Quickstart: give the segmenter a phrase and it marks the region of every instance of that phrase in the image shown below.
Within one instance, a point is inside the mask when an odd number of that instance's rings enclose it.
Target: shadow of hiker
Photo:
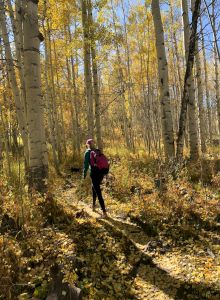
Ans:
[[[116,227],[116,222],[110,218],[106,220],[98,220],[104,227],[112,237],[116,238],[121,245],[121,251],[123,251],[129,264],[133,265],[133,266],[129,273],[130,279],[135,280],[136,276],[140,277],[145,281],[152,285],[158,289],[163,291],[167,295],[179,300],[197,299],[202,300],[209,299],[209,294],[217,297],[213,299],[219,299],[220,295],[220,291],[211,286],[206,284],[197,283],[188,283],[180,279],[172,277],[168,272],[162,269],[156,265],[148,255],[138,249],[136,246],[121,230]],[[141,266],[147,266],[144,272],[139,271]],[[134,262],[134,256],[135,256],[139,259]]]

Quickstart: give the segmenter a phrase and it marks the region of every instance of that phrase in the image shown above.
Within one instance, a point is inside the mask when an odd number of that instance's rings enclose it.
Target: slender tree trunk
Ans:
[[[19,74],[20,86],[20,97],[25,110],[24,117],[25,119],[26,117],[26,106],[25,95],[24,76],[24,71],[22,57],[22,47],[23,49],[22,40],[22,23],[21,19],[22,9],[22,5],[20,0],[17,0],[15,3],[16,7],[15,5],[16,15],[17,19],[15,19],[13,10],[11,2],[11,0],[7,0],[7,4],[9,8],[9,12],[12,25],[12,27],[15,43],[15,49],[17,61],[16,65],[17,65],[18,70]]]
[[[126,145],[129,150],[132,150],[132,141],[131,126],[131,122],[128,116],[127,115],[126,107],[125,84],[124,76],[122,66],[122,59],[121,59],[119,46],[117,40],[116,43],[116,53],[118,61],[118,70],[117,68],[118,74],[118,81],[120,84],[120,95],[121,100],[120,102],[122,118],[122,127],[121,125],[122,130],[122,134],[125,140]],[[115,35],[117,35],[117,33],[114,8],[113,5],[113,1],[111,0],[111,4],[113,20],[113,24]]]
[[[175,135],[178,131],[180,108],[181,98],[183,90],[183,81],[181,71],[181,57],[179,53],[178,46],[177,36],[177,32],[174,19],[174,13],[173,9],[174,5],[174,1],[172,0],[170,0],[170,15],[172,23],[170,30],[171,30],[171,34],[173,42],[174,54],[173,60],[176,64],[177,68],[177,77],[175,74],[176,85],[177,89],[176,94],[175,116],[175,120],[174,125],[175,123],[174,129]],[[174,69],[175,71],[175,66]]]
[[[58,68],[56,64],[55,71],[56,76],[57,92],[57,99],[59,100],[60,114],[61,126],[60,126],[61,144],[61,150],[63,144],[63,148],[65,156],[66,158],[67,154],[67,147],[66,142],[65,129],[64,118],[63,101],[61,95],[61,91],[59,79],[58,70]],[[58,59],[56,49],[55,41],[53,39],[53,49],[55,61],[58,63]]]
[[[41,192],[44,192],[46,188],[46,183],[45,181],[48,175],[48,161],[46,145],[46,141],[44,123],[44,116],[42,99],[41,88],[40,63],[40,57],[39,48],[42,37],[39,32],[38,21],[38,6],[37,2],[28,0],[27,5],[25,9],[24,22],[24,74],[26,91],[27,109],[28,134],[29,150],[29,182],[30,186]]]
[[[72,80],[73,93],[72,98],[72,104],[74,108],[75,114],[75,123],[76,121],[75,128],[75,136],[76,150],[79,155],[80,152],[80,132],[79,113],[80,109],[79,108],[79,95],[78,90],[76,84],[76,80],[78,75],[75,69],[73,54],[70,57],[71,62]],[[70,26],[68,26],[69,41],[71,44],[72,40],[72,36],[71,33]],[[78,58],[77,52],[76,50],[76,56],[75,54],[76,63]]]
[[[101,123],[100,101],[99,85],[98,76],[97,58],[96,55],[96,44],[94,36],[94,25],[92,13],[92,5],[91,0],[88,0],[88,17],[90,33],[90,42],[91,48],[92,64],[93,84],[94,93],[95,107],[95,123],[96,133],[98,148],[101,149],[103,148],[102,136]]]
[[[134,132],[135,128],[134,117],[134,110],[133,99],[136,99],[135,93],[133,88],[133,84],[131,74],[131,67],[130,50],[128,40],[127,24],[126,23],[125,9],[124,4],[122,0],[120,0],[122,9],[123,17],[123,21],[125,41],[125,53],[126,57],[127,73],[127,80],[128,84],[127,86],[128,94],[128,98],[129,110],[128,108],[129,113],[130,125],[129,123],[130,129],[130,142],[132,150],[133,151],[135,150],[134,139]]]
[[[73,99],[75,96],[73,94],[71,82],[71,74],[70,70],[69,61],[67,57],[66,58],[66,64],[67,72],[68,90],[68,97],[70,100],[70,108],[71,118],[72,136],[72,140],[73,158],[77,150],[76,135],[76,123],[74,109],[74,99]]]
[[[17,118],[18,118],[19,127],[24,146],[25,158],[28,163],[29,154],[28,151],[28,141],[26,127],[25,115],[25,111],[24,104],[21,99],[14,67],[14,62],[12,56],[11,50],[6,24],[6,19],[5,15],[4,2],[0,0],[0,23],[1,27],[2,35],[5,51],[6,61],[6,65],[9,76],[10,84],[12,91],[13,97],[15,102]]]
[[[158,64],[159,83],[160,93],[160,99],[162,114],[162,120],[163,138],[165,154],[166,158],[171,158],[175,156],[174,145],[174,141],[173,124],[171,110],[169,91],[168,78],[168,67],[165,50],[164,39],[164,34],[162,22],[161,17],[159,2],[158,0],[152,0],[152,12],[154,24],[156,39],[156,45]]]
[[[186,125],[187,107],[188,104],[190,99],[189,98],[189,85],[188,81],[192,75],[193,65],[194,63],[195,49],[197,34],[197,27],[200,10],[201,0],[196,0],[195,3],[192,20],[192,27],[188,51],[187,61],[184,82],[184,86],[182,99],[180,117],[179,125],[179,129],[177,141],[177,156],[179,159],[182,158],[183,154],[183,138],[185,130]]]
[[[202,25],[203,26],[201,17],[200,16],[201,30],[201,37],[202,45],[203,61],[205,80],[205,89],[206,101],[208,120],[208,137],[209,143],[212,143],[213,138],[212,137],[212,118],[211,114],[210,97],[208,83],[209,78],[208,77],[207,66],[206,55],[204,37],[203,29]]]
[[[218,123],[219,137],[219,141],[220,139],[220,96],[219,79],[219,71],[218,66],[217,53],[215,45],[214,48],[214,52],[215,68],[215,87],[216,93],[217,109],[217,114],[218,118],[217,119]]]
[[[52,109],[52,100],[50,87],[48,77],[49,72],[49,68],[48,63],[49,63],[48,50],[48,46],[47,37],[45,26],[43,26],[43,31],[45,39],[44,49],[45,53],[45,58],[44,75],[46,87],[44,98],[44,100],[46,104],[48,121],[49,129],[49,133],[50,141],[52,149],[53,160],[56,172],[59,174],[60,173],[59,168],[59,164],[57,155],[56,140],[54,127],[54,123]]]
[[[206,140],[205,113],[203,101],[203,87],[202,76],[201,65],[200,54],[198,50],[198,41],[196,41],[196,76],[197,80],[198,98],[199,116],[200,133],[201,145],[201,149],[202,153],[205,153],[206,151]]]
[[[215,87],[216,93],[217,111],[217,117],[219,136],[219,144],[220,142],[220,94],[219,79],[219,75],[218,58],[218,51],[216,43],[215,42],[213,46],[214,48],[214,55],[215,73]],[[213,31],[214,39],[215,41],[216,31],[216,24],[215,7],[215,1],[213,1],[212,6],[213,25]],[[219,60],[220,62],[220,57]]]
[[[7,114],[4,115],[2,109],[0,108],[1,115],[1,119],[3,127],[3,136],[5,151],[7,166],[7,174],[10,179],[12,175],[11,163],[10,154],[10,149],[9,144],[10,146],[9,135],[9,126],[7,116]],[[3,94],[3,101],[6,107],[7,101],[5,91]]]
[[[193,73],[192,73],[188,80],[189,100],[188,107],[189,129],[190,154],[190,159],[194,160],[198,159],[199,155],[198,130],[198,128],[196,112],[195,89],[194,79],[193,77]],[[190,33],[190,28],[188,12],[188,4],[187,0],[182,0],[183,21],[184,27],[184,35],[185,53],[185,57],[186,63],[188,60],[189,51]]]
[[[50,25],[48,20],[47,22],[47,38],[48,48],[49,68],[50,68],[49,77],[51,96],[51,104],[52,112],[54,123],[54,127],[56,139],[56,146],[57,150],[58,158],[59,163],[61,163],[63,158],[62,151],[62,147],[60,127],[58,115],[58,109],[56,92],[55,87],[55,80],[53,63],[52,58],[52,47],[51,42]]]
[[[219,39],[218,36],[216,29],[215,18],[216,18],[214,12],[211,16],[209,9],[209,5],[208,7],[206,0],[204,0],[204,2],[210,23],[213,33],[214,41],[219,61],[220,63],[220,50],[218,44]],[[216,0],[213,0],[212,3],[212,9],[214,5],[215,7]]]
[[[88,12],[87,1],[83,0],[81,0],[82,18],[83,31],[84,43],[84,75],[85,85],[87,104],[87,115],[88,133],[88,137],[93,137],[94,133],[94,121],[93,102],[92,85],[91,64],[91,53],[90,49],[89,32],[89,27]]]

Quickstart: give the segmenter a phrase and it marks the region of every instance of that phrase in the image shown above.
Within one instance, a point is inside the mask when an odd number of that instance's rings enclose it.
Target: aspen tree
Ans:
[[[94,118],[93,101],[92,84],[91,63],[91,50],[89,38],[89,29],[88,8],[88,1],[86,0],[81,0],[82,19],[83,33],[83,38],[84,60],[84,76],[85,86],[87,105],[87,124],[88,128],[87,133],[88,133],[88,137],[93,137],[94,131]]]
[[[66,66],[67,72],[68,90],[68,95],[67,95],[70,100],[70,108],[71,118],[72,136],[72,140],[73,158],[76,151],[77,151],[76,140],[76,134],[75,136],[76,130],[75,114],[74,111],[74,101],[73,97],[75,97],[73,91],[72,92],[71,75],[69,63],[68,57],[66,57]]]
[[[29,157],[28,148],[28,142],[26,126],[25,115],[25,111],[24,104],[21,99],[21,95],[19,89],[15,71],[13,57],[12,58],[11,48],[7,31],[5,12],[4,1],[0,0],[0,22],[2,34],[3,41],[5,50],[6,64],[7,70],[9,75],[10,85],[12,90],[13,96],[15,102],[17,118],[18,118],[19,127],[21,134],[24,146],[24,149],[26,162],[28,165],[28,155]]]
[[[202,76],[201,65],[201,60],[199,51],[198,46],[198,41],[196,41],[196,57],[195,55],[196,63],[196,77],[197,81],[198,97],[199,118],[200,137],[201,143],[201,149],[202,153],[205,153],[206,151],[206,137],[205,118],[205,111],[203,101],[203,93],[204,95],[203,86]]]
[[[57,88],[57,98],[59,102],[58,102],[60,109],[60,119],[61,123],[59,132],[61,136],[61,150],[63,144],[63,148],[65,156],[67,155],[67,147],[66,143],[64,119],[64,114],[63,103],[61,95],[61,90],[59,78],[58,71],[58,65],[57,67],[58,62],[58,58],[56,48],[55,42],[53,39],[53,49],[55,62],[57,63],[55,69],[56,80]],[[57,109],[58,111],[58,106]]]
[[[219,140],[220,138],[220,95],[219,78],[219,70],[218,66],[217,53],[216,47],[214,44],[214,53],[215,69],[215,86],[216,94],[217,110],[217,118],[219,134]]]
[[[22,25],[21,16],[22,12],[21,1],[16,1],[15,6],[16,4],[15,10],[16,8],[16,19],[15,19],[13,10],[11,2],[11,0],[7,0],[7,4],[9,8],[9,12],[11,21],[13,34],[15,42],[15,49],[17,62],[16,64],[18,68],[19,73],[20,87],[20,97],[25,110],[24,117],[25,119],[26,117],[26,106],[25,95],[24,76],[24,71],[22,57],[22,47],[23,49],[22,40]]]
[[[72,120],[73,122],[73,132],[75,132],[75,144],[74,149],[75,147],[78,154],[80,153],[80,133],[79,114],[79,96],[78,89],[76,83],[77,76],[76,71],[76,67],[75,67],[73,55],[71,53],[70,57],[71,65],[71,71],[73,72],[70,72],[69,65],[67,69],[69,69],[69,77],[68,77],[71,94],[71,99],[72,107],[74,108],[75,116],[75,126],[74,123],[74,119]],[[69,24],[67,29],[68,31],[68,37],[70,44],[72,41],[72,37],[70,27],[70,25]],[[75,58],[77,62],[77,50],[76,52]],[[75,25],[75,29],[76,31],[76,27]],[[72,81],[72,85],[71,83]],[[73,88],[73,92],[72,90]],[[75,127],[75,131],[74,129]]]
[[[12,172],[10,154],[10,143],[8,131],[9,126],[8,115],[3,113],[3,108],[1,107],[0,106],[1,124],[2,122],[3,132],[3,138],[6,157],[7,167],[7,174],[9,178],[11,178]],[[5,107],[7,107],[7,101],[6,92],[7,86],[6,88],[7,83],[5,81],[7,80],[3,80],[3,86],[4,88],[2,96],[3,96],[3,102]],[[0,58],[2,58],[2,48],[0,43]],[[4,74],[6,72],[3,72],[3,74],[4,78],[7,79],[7,74]]]
[[[46,35],[46,29],[44,25],[43,26],[43,31],[45,39],[44,42],[44,48],[45,58],[44,71],[45,87],[44,100],[46,104],[47,114],[48,118],[49,132],[50,141],[52,149],[53,160],[56,171],[59,175],[59,164],[57,155],[56,140],[54,128],[54,123],[51,106],[52,99],[51,98],[51,94],[48,76],[49,72],[49,68],[48,63],[49,63],[48,50],[48,45]]]
[[[94,25],[92,11],[92,5],[91,0],[88,0],[88,15],[89,29],[89,33],[91,49],[92,65],[93,85],[94,92],[95,108],[95,123],[97,142],[98,148],[101,149],[103,148],[102,137],[101,122],[100,101],[99,85],[98,76],[97,58],[96,53],[96,45],[94,33]]]
[[[206,0],[204,0],[204,2],[210,23],[213,33],[214,41],[215,45],[218,58],[218,59],[220,63],[220,52],[219,45],[218,41],[219,39],[217,34],[215,21],[216,17],[213,9],[212,16],[211,15],[210,11],[209,10],[209,6],[207,4]],[[213,0],[212,3],[212,9],[213,7],[214,5],[215,7],[215,4],[216,0]]]
[[[145,67],[144,56],[142,52],[143,46],[143,42],[139,34],[138,27],[138,23],[137,26],[137,36],[138,46],[140,66],[141,80],[141,85],[143,101],[144,121],[144,131],[143,135],[146,147],[147,147],[149,155],[151,154],[151,137],[154,143],[155,149],[157,152],[155,141],[154,131],[152,119],[150,109],[151,111],[150,94],[150,82],[149,69],[150,49],[150,45],[148,42],[147,55],[147,60],[146,65],[147,63],[146,69]],[[146,90],[145,83],[144,78],[145,80],[145,73],[147,76],[146,75],[147,83],[147,92]],[[150,28],[149,23],[149,17],[148,20],[148,38],[149,36],[149,32]]]
[[[130,142],[133,152],[135,147],[134,142],[134,126],[135,126],[133,118],[134,113],[134,109],[133,100],[136,99],[135,93],[133,88],[133,84],[131,74],[131,70],[130,51],[128,39],[128,34],[126,20],[125,13],[125,9],[124,5],[123,0],[120,0],[122,9],[123,20],[124,34],[124,39],[125,47],[124,45],[126,58],[127,74],[127,87],[128,93],[129,113],[130,125],[129,123],[130,129]]]
[[[212,141],[212,119],[211,112],[210,97],[208,83],[209,78],[208,77],[207,65],[206,54],[204,37],[203,26],[202,22],[202,18],[200,16],[201,32],[202,49],[203,59],[204,76],[205,82],[205,94],[207,110],[208,124],[208,139],[210,144]]]
[[[168,67],[165,50],[164,37],[163,25],[162,24],[160,8],[158,0],[153,0],[151,5],[154,24],[156,41],[156,45],[158,64],[159,85],[160,91],[160,99],[162,118],[163,141],[164,145],[165,155],[168,159],[174,157],[174,141],[173,124],[171,110],[169,91],[168,76]]]
[[[3,132],[3,138],[6,157],[7,167],[7,174],[9,178],[11,178],[12,170],[11,166],[11,162],[9,150],[9,140],[7,126],[5,119],[4,121],[4,116],[1,108],[0,108],[1,124],[2,122]],[[5,96],[3,93],[3,97],[5,98]]]
[[[215,7],[215,1],[212,2],[212,7],[213,25],[213,29],[214,41],[213,45],[214,51],[214,56],[215,74],[215,87],[216,93],[217,111],[217,118],[219,134],[219,143],[220,141],[220,94],[219,79],[219,75],[218,58],[218,51],[217,47],[218,47],[215,42],[216,30],[216,24]],[[220,57],[219,60],[220,62]]]
[[[176,82],[175,86],[176,86],[177,91],[176,92],[175,111],[174,118],[175,122],[174,131],[177,132],[178,130],[178,123],[179,119],[180,107],[181,98],[183,90],[183,82],[181,70],[181,58],[178,47],[177,32],[177,31],[174,18],[174,11],[173,9],[174,5],[174,1],[170,0],[170,15],[172,24],[171,24],[170,28],[173,45],[173,49],[174,55],[173,60],[174,64],[176,61],[176,69],[174,66],[174,72],[177,71],[177,75],[178,76],[174,75],[174,79]]]
[[[47,41],[48,50],[49,66],[48,64],[49,71],[48,75],[50,84],[51,104],[51,108],[53,119],[53,124],[55,133],[56,141],[56,150],[57,148],[58,159],[59,163],[61,163],[63,158],[62,151],[60,126],[59,124],[58,111],[57,98],[55,86],[55,82],[54,69],[52,58],[52,45],[51,38],[52,40],[49,20],[48,19],[46,20],[47,26],[47,30],[45,38]]]
[[[41,192],[45,191],[46,185],[45,181],[48,175],[48,159],[47,154],[44,121],[44,116],[41,89],[40,62],[40,55],[39,51],[40,41],[42,41],[42,36],[39,31],[38,22],[38,1],[34,0],[28,0],[25,9],[25,13],[23,22],[24,34],[24,74],[26,91],[27,111],[28,134],[29,156],[29,185]]]
[[[116,41],[116,53],[118,62],[117,71],[118,76],[117,77],[120,84],[120,92],[121,100],[120,102],[122,118],[122,133],[124,137],[126,144],[127,148],[132,151],[132,135],[130,129],[131,131],[131,125],[129,117],[127,116],[126,105],[126,101],[125,92],[126,90],[124,76],[122,66],[122,62],[118,41]],[[112,0],[111,1],[111,5],[113,20],[113,21],[114,32],[117,37],[116,22],[116,18]]]
[[[194,61],[195,51],[196,39],[197,31],[197,27],[200,10],[201,0],[196,0],[193,12],[192,20],[192,24],[191,35],[190,35],[187,59],[186,69],[184,81],[184,86],[182,98],[180,117],[179,124],[179,129],[177,141],[177,156],[180,160],[181,159],[183,155],[183,137],[185,130],[186,124],[187,110],[187,106],[189,102],[189,90],[188,79],[189,81],[191,74],[192,76]]]
[[[189,99],[188,106],[189,130],[190,152],[190,158],[194,160],[198,159],[199,153],[198,145],[199,147],[198,138],[198,129],[196,111],[195,87],[193,75],[192,73],[191,75],[188,79],[187,85],[188,83]],[[188,11],[188,4],[187,0],[182,0],[183,23],[184,25],[184,37],[185,53],[185,57],[186,63],[188,60],[189,52],[190,30]],[[193,3],[192,1],[192,6],[194,6]]]

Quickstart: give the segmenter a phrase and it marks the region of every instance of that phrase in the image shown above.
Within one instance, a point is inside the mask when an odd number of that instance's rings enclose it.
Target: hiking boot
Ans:
[[[103,218],[108,218],[108,216],[106,212],[103,212]]]
[[[107,219],[108,217],[107,213],[105,211],[103,214],[96,218],[99,219]]]
[[[92,207],[92,211],[95,212],[96,212],[96,209],[94,204]]]

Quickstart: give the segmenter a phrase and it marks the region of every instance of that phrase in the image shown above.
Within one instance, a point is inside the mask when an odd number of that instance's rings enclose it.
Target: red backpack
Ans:
[[[95,149],[90,152],[90,163],[91,167],[93,167],[97,168],[100,172],[104,174],[108,174],[109,170],[109,163],[107,158],[99,149]]]

